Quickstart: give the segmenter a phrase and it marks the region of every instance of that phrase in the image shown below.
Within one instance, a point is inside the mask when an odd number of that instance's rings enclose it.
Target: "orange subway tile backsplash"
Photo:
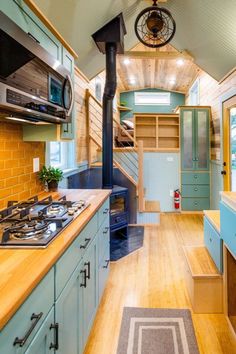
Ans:
[[[38,157],[40,158],[40,167],[45,163],[45,143],[41,142],[24,142],[22,138],[22,126],[19,124],[1,122],[0,129],[0,209],[4,208],[9,200],[21,200],[41,192],[43,188],[37,177],[37,173],[33,173],[33,158]]]

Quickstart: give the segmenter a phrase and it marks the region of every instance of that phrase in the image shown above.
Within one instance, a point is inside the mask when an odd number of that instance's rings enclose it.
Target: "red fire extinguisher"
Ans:
[[[174,191],[174,205],[175,209],[179,209],[180,207],[180,193],[179,189],[178,189]]]

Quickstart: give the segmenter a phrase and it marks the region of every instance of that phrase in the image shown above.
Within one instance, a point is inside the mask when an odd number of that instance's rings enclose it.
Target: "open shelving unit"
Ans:
[[[180,146],[179,121],[179,114],[135,114],[135,127],[134,136],[137,141],[142,140],[145,149],[159,150],[164,151],[166,148],[167,152],[170,149],[178,151]]]

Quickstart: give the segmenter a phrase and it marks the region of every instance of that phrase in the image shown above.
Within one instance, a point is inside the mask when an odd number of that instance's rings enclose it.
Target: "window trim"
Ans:
[[[67,146],[65,145],[63,147],[63,159],[64,163],[62,164],[52,165],[55,167],[64,170],[62,171],[76,168],[76,156],[75,151],[76,153],[75,146],[75,142],[73,139],[72,141],[64,142],[57,142],[60,144],[68,144]],[[46,142],[46,166],[52,166],[50,158],[50,143],[52,142]]]
[[[165,91],[167,92],[162,92],[150,91],[148,92],[134,92],[134,103],[135,105],[144,106],[170,106],[171,104],[171,92]],[[164,97],[166,97],[166,102],[165,100],[162,102],[141,102],[139,101],[141,97],[139,96],[143,96],[143,99],[148,96],[149,96],[155,95],[160,97],[161,100],[161,96]]]
[[[189,103],[190,105],[199,106],[200,104],[200,78],[197,78],[193,83],[189,90]],[[193,102],[192,100],[192,96],[195,89],[197,89],[197,94],[194,96],[197,97],[197,102]]]

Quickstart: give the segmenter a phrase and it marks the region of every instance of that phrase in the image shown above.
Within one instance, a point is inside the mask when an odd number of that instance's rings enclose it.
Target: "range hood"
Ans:
[[[0,11],[0,49],[1,53],[0,60],[0,111],[31,121],[38,121],[56,123],[66,123],[71,121],[71,115],[74,98],[74,92],[73,83],[70,76],[70,72],[55,58],[43,48],[32,34],[25,32],[8,17],[4,13]]]

